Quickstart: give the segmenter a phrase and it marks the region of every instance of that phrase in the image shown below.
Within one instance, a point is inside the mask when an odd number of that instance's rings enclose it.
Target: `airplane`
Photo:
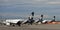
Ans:
[[[11,25],[15,26],[16,25],[21,26],[21,23],[25,20],[23,19],[6,19],[6,21],[1,22],[4,23],[6,25]]]
[[[16,25],[21,26],[21,24],[27,24],[28,23],[32,25],[33,21],[34,22],[33,18],[29,19],[7,19],[1,23],[5,24],[3,25],[8,25],[9,26],[10,25],[15,26]]]
[[[52,22],[54,20],[45,20],[41,21],[41,19],[37,20],[36,19],[35,23],[40,24],[45,24],[49,22]]]

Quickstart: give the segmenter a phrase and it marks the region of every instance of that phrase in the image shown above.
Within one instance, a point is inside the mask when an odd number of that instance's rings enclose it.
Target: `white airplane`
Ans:
[[[43,20],[42,23],[44,23],[44,24],[48,22],[52,22],[52,20]]]
[[[6,19],[6,21],[1,22],[5,24],[5,25],[9,25],[13,24],[13,25],[18,23],[20,20],[20,24],[24,24],[27,23],[25,24],[30,23],[32,22],[28,22],[32,20],[24,19]]]
[[[6,21],[1,22],[7,25],[16,24],[20,21],[20,23],[24,21],[24,19],[6,19]]]
[[[43,20],[42,23],[44,23],[44,24],[48,22],[51,22],[53,20]],[[35,20],[35,23],[41,24],[41,21],[37,20]]]

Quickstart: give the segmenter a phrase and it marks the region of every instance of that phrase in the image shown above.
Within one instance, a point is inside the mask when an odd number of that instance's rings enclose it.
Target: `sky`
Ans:
[[[0,16],[11,17],[16,16],[17,17],[21,16],[22,17],[26,17],[31,16],[31,12],[35,11],[33,12],[35,12],[35,17],[40,18],[40,15],[43,14],[44,16],[44,18],[53,18],[53,16],[55,16],[57,17],[55,18],[60,20],[60,0],[0,0]]]

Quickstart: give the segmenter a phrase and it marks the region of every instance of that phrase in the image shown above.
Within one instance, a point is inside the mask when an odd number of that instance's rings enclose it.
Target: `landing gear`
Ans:
[[[21,26],[21,21],[18,21],[17,24],[19,26]]]

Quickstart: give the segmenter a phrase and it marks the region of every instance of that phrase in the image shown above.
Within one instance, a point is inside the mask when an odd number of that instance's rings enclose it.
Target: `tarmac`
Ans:
[[[38,25],[26,25],[16,26],[12,26],[0,25],[0,30],[60,30],[60,24],[42,24]]]

